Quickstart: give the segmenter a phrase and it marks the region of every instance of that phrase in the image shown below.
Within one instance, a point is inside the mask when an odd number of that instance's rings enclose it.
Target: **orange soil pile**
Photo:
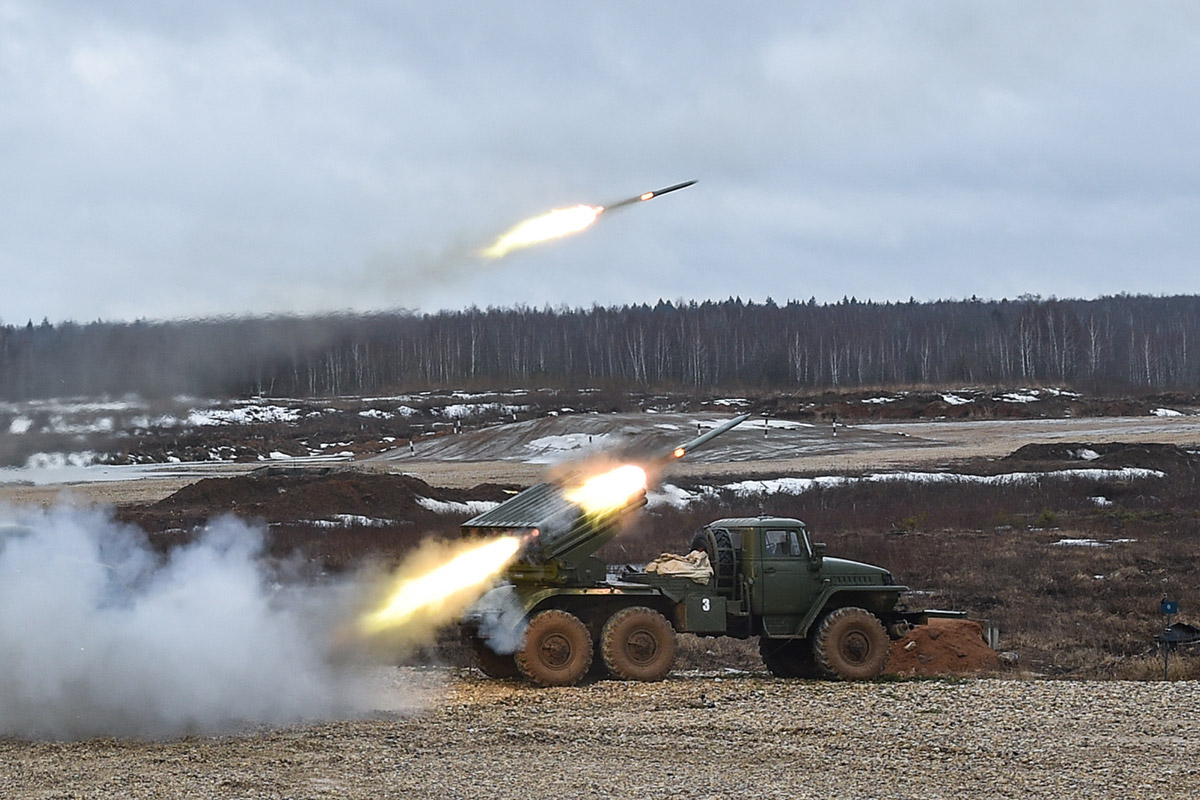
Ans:
[[[999,664],[997,653],[984,641],[981,627],[977,622],[966,620],[932,620],[930,624],[916,627],[903,638],[892,643],[889,663],[885,671],[890,674],[905,676],[918,675],[924,676],[973,673],[997,668]]]

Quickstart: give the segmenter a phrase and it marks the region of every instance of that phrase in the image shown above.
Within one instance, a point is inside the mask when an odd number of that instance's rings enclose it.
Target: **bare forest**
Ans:
[[[111,395],[304,396],[354,395],[451,387],[499,389],[531,386],[639,388],[766,389],[778,390],[927,385],[1053,385],[1108,391],[1176,389],[1200,385],[1200,296],[1118,296],[1092,300],[1022,299],[881,303],[845,298],[839,303],[714,301],[577,309],[491,308],[427,314],[401,313],[118,323],[106,322],[0,326],[0,399]]]

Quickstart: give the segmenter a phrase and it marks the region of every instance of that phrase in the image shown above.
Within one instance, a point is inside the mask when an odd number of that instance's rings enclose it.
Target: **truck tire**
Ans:
[[[772,675],[782,678],[817,678],[821,676],[814,659],[811,642],[807,639],[795,640],[787,640],[773,639],[763,636],[759,640],[759,652],[765,666]]]
[[[627,680],[660,681],[672,668],[676,652],[675,631],[670,622],[661,614],[647,607],[631,607],[620,610],[607,621],[601,633],[601,650],[603,661],[612,675]]]
[[[475,665],[487,676],[500,679],[512,679],[520,676],[520,672],[512,654],[498,654],[482,639],[476,636],[471,636],[469,640],[474,657]]]
[[[845,680],[862,680],[875,678],[880,675],[886,666],[890,653],[890,640],[878,618],[865,609],[853,607],[835,609],[821,621],[813,638],[813,652],[816,664],[826,678]]]
[[[587,628],[579,618],[567,612],[553,609],[541,612],[532,618],[525,632],[525,643],[514,655],[515,663],[521,674],[534,683],[543,686],[572,685],[579,682],[587,673],[592,662],[593,650],[591,636]]]

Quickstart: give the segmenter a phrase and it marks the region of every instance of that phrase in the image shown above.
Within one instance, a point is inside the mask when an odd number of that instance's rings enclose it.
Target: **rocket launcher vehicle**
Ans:
[[[545,482],[526,489],[498,506],[463,523],[463,533],[473,536],[517,535],[525,542],[521,558],[508,568],[505,577],[515,584],[592,585],[605,579],[607,567],[593,554],[619,533],[621,520],[646,504],[645,484],[600,510],[589,510],[573,499],[570,487],[565,483]],[[645,460],[647,466],[660,468],[685,456],[748,419],[749,414],[743,414],[685,443],[656,454]]]

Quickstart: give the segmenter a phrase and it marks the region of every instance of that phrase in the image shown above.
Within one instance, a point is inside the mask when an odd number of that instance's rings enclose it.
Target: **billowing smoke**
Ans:
[[[478,620],[477,633],[495,653],[508,655],[515,652],[524,644],[524,633],[527,626],[526,611],[518,597],[513,586],[505,584],[494,588],[483,596],[472,609],[473,616]]]
[[[231,517],[211,524],[197,541],[161,556],[147,549],[142,533],[114,522],[102,510],[61,507],[48,510],[0,510],[0,517],[17,523],[0,529],[0,734],[40,738],[75,738],[102,735],[152,737],[232,731],[254,724],[280,724],[355,716],[378,707],[369,690],[370,676],[362,666],[336,654],[332,641],[353,600],[346,586],[305,584],[300,591],[275,585],[257,557],[262,545],[261,532]]]

